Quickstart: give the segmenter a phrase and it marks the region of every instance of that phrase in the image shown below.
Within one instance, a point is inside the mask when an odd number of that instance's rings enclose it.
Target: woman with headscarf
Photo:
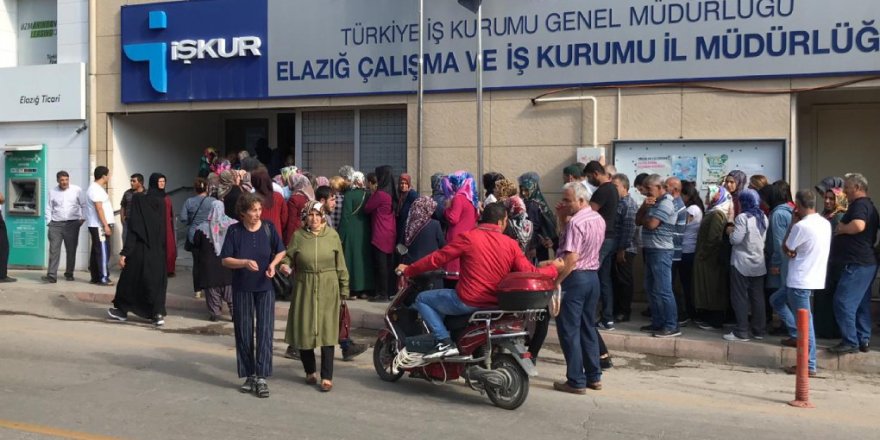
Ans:
[[[783,297],[787,295],[784,290],[789,258],[783,253],[783,242],[792,220],[795,206],[792,202],[790,186],[782,179],[762,188],[759,192],[770,210],[769,221],[769,227],[766,235],[765,250],[765,258],[767,262],[768,272],[765,281],[765,295],[767,299],[767,311],[766,318],[769,323],[772,319],[772,313],[773,309],[770,305],[770,298],[780,290]],[[786,334],[787,330],[778,327],[770,330],[770,334]]]
[[[119,263],[122,270],[117,286],[112,308],[108,310],[110,318],[120,321],[127,321],[127,313],[133,313],[142,318],[150,320],[157,326],[164,325],[165,305],[167,287],[166,254],[166,217],[165,190],[158,184],[162,174],[154,173],[149,177],[149,190],[145,193],[136,193],[132,199],[128,230],[125,245],[120,253]]]
[[[262,210],[261,219],[267,221],[273,225],[279,235],[283,237],[289,234],[285,229],[289,223],[288,212],[288,207],[282,195],[274,190],[272,186],[272,181],[265,169],[259,169],[252,174],[252,181],[256,194],[262,197]]]
[[[475,228],[477,224],[479,203],[474,177],[468,171],[457,171],[447,176],[443,181],[443,189],[447,206],[444,214],[448,224],[446,235],[446,241],[451,242],[459,235]],[[460,273],[460,260],[456,259],[448,263],[445,269],[447,272]],[[446,288],[454,288],[458,280],[458,276],[447,277]]]
[[[218,157],[216,150],[212,147],[207,147],[204,151],[200,161],[199,173],[199,177],[206,178],[213,168],[214,167]]]
[[[831,188],[824,193],[824,207],[823,216],[831,223],[832,231],[836,230],[838,224],[848,208],[848,200],[842,188]]]
[[[703,329],[722,328],[725,313],[729,305],[729,274],[731,252],[729,243],[725,238],[725,229],[728,223],[727,217],[732,205],[732,200],[724,187],[709,185],[707,197],[707,210],[700,224],[695,255],[693,288],[694,292],[694,305],[698,313],[697,326]]]
[[[226,215],[236,220],[240,221],[236,208],[237,201],[243,192],[239,185],[240,181],[240,174],[235,170],[225,170],[220,172],[219,179],[218,196],[224,203],[224,207]]]
[[[349,284],[350,296],[364,299],[368,297],[368,292],[374,290],[374,269],[371,251],[371,229],[370,220],[364,209],[367,197],[365,175],[360,172],[353,172],[351,177],[350,186],[345,192],[342,204],[342,215],[340,221],[339,232],[343,247],[346,264],[350,278]]]
[[[174,224],[173,204],[171,198],[166,194],[164,198],[165,204],[166,242],[166,272],[168,277],[175,277],[176,269],[177,247],[177,242]],[[157,184],[164,194],[167,184],[167,180],[165,176],[160,174]]]
[[[503,201],[508,213],[508,226],[504,233],[515,240],[516,240],[523,252],[526,252],[533,239],[533,224],[528,218],[525,204],[519,196],[512,196]]]
[[[329,186],[330,181],[329,180],[326,176],[317,176],[315,180],[316,187]]]
[[[288,185],[291,195],[287,202],[288,217],[286,227],[283,234],[284,243],[288,244],[293,233],[302,227],[302,212],[308,202],[315,200],[315,196],[313,188],[308,178],[302,174],[295,173],[288,176]]]
[[[287,343],[299,350],[300,356],[306,375],[306,384],[318,384],[318,379],[314,349],[321,348],[320,391],[329,392],[333,386],[333,362],[335,347],[339,339],[339,321],[342,298],[348,296],[349,278],[341,242],[337,232],[327,225],[323,205],[316,201],[310,201],[305,209],[304,227],[295,231],[280,267],[282,274],[295,273],[295,290],[294,299],[289,311],[285,339]]]
[[[430,197],[426,196],[420,196],[414,201],[400,242],[407,248],[407,252],[399,258],[401,263],[409,265],[446,245],[445,235],[439,222],[433,218],[437,203]],[[439,289],[443,287],[443,281],[437,278],[430,288]]]
[[[254,193],[255,189],[252,183],[252,173],[244,170],[239,170],[240,177],[240,181],[239,185],[244,193]]]
[[[748,182],[748,177],[743,171],[737,170],[733,170],[724,179],[723,185],[730,196],[732,200],[732,208],[728,214],[728,222],[733,222],[735,217],[741,213],[741,210],[739,196],[740,192],[747,188]]]
[[[446,199],[443,189],[443,182],[447,176],[443,173],[436,173],[431,176],[431,183],[432,193],[431,198],[436,202],[437,206],[433,215],[434,219],[439,221],[444,231],[446,231],[448,227],[448,223],[445,217]]]
[[[395,206],[396,222],[396,234],[398,243],[402,243],[405,229],[412,205],[419,196],[418,192],[412,188],[412,178],[408,173],[401,174],[398,182],[399,200]]]
[[[736,327],[731,333],[724,335],[724,339],[730,341],[747,341],[752,337],[763,339],[766,329],[766,313],[764,291],[764,278],[767,273],[764,250],[768,221],[760,207],[760,197],[754,189],[745,189],[740,192],[740,204],[742,211],[735,219],[734,225],[726,227],[732,247],[730,277],[730,286],[731,303],[736,320]]]
[[[501,180],[505,179],[503,175],[499,173],[495,172],[485,173],[482,177],[485,194],[484,206],[497,201],[498,200],[494,193],[495,191],[496,183]]]
[[[208,216],[211,211],[211,206],[215,199],[208,195],[208,182],[204,179],[199,177],[194,180],[194,191],[196,194],[185,201],[182,209],[179,215],[179,221],[186,226],[186,244],[185,249],[192,253],[193,263],[192,275],[194,292],[197,292],[196,297],[200,297],[199,293],[201,289],[197,287],[197,280],[200,275],[199,270],[201,266],[198,259],[199,255],[193,246],[193,241],[197,226],[207,220]]]
[[[196,228],[196,232],[193,239],[193,253],[198,255],[198,259],[194,258],[194,263],[199,265],[198,270],[193,272],[199,274],[195,281],[195,289],[203,290],[210,316],[210,321],[217,321],[222,313],[222,304],[226,303],[231,317],[233,308],[232,295],[232,270],[224,267],[219,257],[228,228],[237,221],[227,216],[223,202],[215,199],[211,204],[211,210],[206,221],[200,223]]]
[[[547,245],[558,240],[557,227],[557,217],[547,202],[540,188],[538,173],[529,172],[519,176],[520,193],[526,204],[528,217],[532,222],[537,237],[534,250],[530,249],[527,257],[531,260],[545,261],[549,259],[549,249]]]
[[[834,304],[833,297],[846,265],[841,265],[838,257],[833,252],[829,258],[825,289],[814,292],[813,301],[813,321],[816,337],[831,339],[840,338],[840,332],[834,312]],[[830,222],[833,232],[837,227],[848,208],[848,200],[842,188],[836,187],[831,187],[824,192],[824,204],[823,217]],[[837,235],[832,235],[832,248],[838,239]]]
[[[285,201],[289,200],[292,194],[290,186],[290,176],[298,172],[298,168],[295,166],[287,166],[280,169],[280,174],[282,189],[282,194]]]
[[[376,265],[376,292],[371,301],[383,302],[388,301],[395,287],[392,259],[396,241],[396,219],[394,213],[394,207],[397,202],[397,189],[394,184],[391,167],[386,165],[377,167],[375,171],[377,182],[372,189],[372,193],[364,207],[365,213],[370,216],[372,233],[371,242],[373,249],[373,259]]]

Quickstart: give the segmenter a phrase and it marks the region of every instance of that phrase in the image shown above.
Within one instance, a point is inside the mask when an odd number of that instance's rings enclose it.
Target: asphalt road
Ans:
[[[285,347],[276,332],[275,375],[269,380],[272,396],[266,400],[238,393],[231,323],[210,324],[195,316],[176,317],[161,331],[147,324],[106,322],[100,306],[70,302],[60,296],[26,301],[9,294],[0,299],[25,303],[0,306],[0,439],[76,438],[181,439],[315,439],[432,438],[687,439],[874,438],[880,425],[875,413],[880,406],[880,378],[840,374],[814,381],[812,398],[819,408],[810,410],[794,409],[785,404],[793,395],[794,379],[779,372],[618,354],[615,367],[602,378],[606,389],[581,397],[552,391],[552,380],[562,378],[563,366],[544,362],[524,406],[513,412],[494,408],[487,399],[458,382],[442,386],[407,377],[392,385],[378,380],[367,353],[351,363],[337,362],[333,391],[325,394],[305,384],[301,364],[280,357]],[[371,340],[373,333],[357,333],[360,340]]]

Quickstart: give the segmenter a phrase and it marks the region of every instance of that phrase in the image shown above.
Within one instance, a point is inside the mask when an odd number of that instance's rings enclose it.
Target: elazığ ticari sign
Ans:
[[[44,121],[61,120],[85,120],[85,66],[82,62],[70,64],[53,64],[0,68],[0,118],[0,122]]]
[[[484,18],[479,27],[483,33],[484,85],[488,89],[568,86],[875,73],[880,72],[880,13],[875,0],[824,1],[820,0],[626,0],[585,2],[577,0],[484,0]],[[257,0],[218,0],[210,1],[165,3],[123,7],[123,48],[141,44],[165,44],[167,49],[156,64],[131,55],[123,58],[123,102],[136,102],[239,99],[415,92],[418,69],[418,2],[413,0]],[[477,22],[473,14],[453,0],[426,1],[424,73],[427,91],[465,90],[474,88]],[[168,89],[151,86],[153,65],[164,64]],[[167,19],[165,28],[150,28],[149,12],[162,10]]]

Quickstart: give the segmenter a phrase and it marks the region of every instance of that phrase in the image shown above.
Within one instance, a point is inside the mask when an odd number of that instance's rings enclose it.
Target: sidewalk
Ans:
[[[767,336],[764,341],[728,342],[723,340],[722,335],[730,329],[707,331],[691,326],[682,329],[683,334],[680,338],[659,339],[640,332],[639,327],[649,322],[639,315],[634,321],[617,325],[615,330],[601,332],[609,350],[728,364],[768,368],[778,368],[795,364],[796,349],[780,346],[781,337]],[[61,292],[71,294],[82,302],[110,304],[115,292],[115,287],[104,287],[88,284],[88,273],[78,272],[74,282],[60,281],[56,284],[45,284],[39,281],[44,272],[14,270],[9,275],[19,279],[19,283],[3,285],[3,289]],[[834,345],[839,341],[819,339],[818,362],[820,370],[880,374],[880,352],[840,355],[832,354],[823,349]],[[168,292],[166,304],[168,309],[204,312],[206,319],[208,313],[204,299],[197,299],[192,292],[191,272],[178,266],[178,276],[169,279]],[[388,304],[370,303],[362,300],[348,301],[353,328],[376,330],[383,328],[384,311]],[[287,302],[277,302],[276,307],[276,318],[286,320],[289,308]],[[546,342],[555,352],[558,341],[555,328],[551,328]]]

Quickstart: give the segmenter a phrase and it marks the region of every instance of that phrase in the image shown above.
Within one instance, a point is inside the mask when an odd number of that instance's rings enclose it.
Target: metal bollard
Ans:
[[[809,330],[810,312],[805,309],[799,309],[797,313],[797,327],[798,331],[797,352],[796,379],[796,399],[788,403],[792,406],[802,408],[813,408],[815,407],[809,400]]]

